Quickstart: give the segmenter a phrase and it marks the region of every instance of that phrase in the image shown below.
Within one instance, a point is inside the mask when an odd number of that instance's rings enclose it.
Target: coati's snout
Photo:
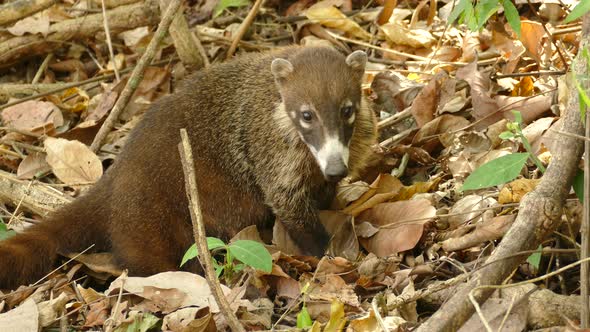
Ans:
[[[362,96],[361,89],[361,84],[367,57],[363,51],[356,51],[345,57],[333,58],[328,61],[319,58],[317,62],[301,61],[296,57],[289,59],[278,58],[272,61],[271,70],[281,95],[282,102],[276,110],[279,122],[293,132],[305,143],[314,157],[325,179],[331,182],[337,182],[348,175],[349,167],[349,146],[354,131],[356,116],[359,111]]]

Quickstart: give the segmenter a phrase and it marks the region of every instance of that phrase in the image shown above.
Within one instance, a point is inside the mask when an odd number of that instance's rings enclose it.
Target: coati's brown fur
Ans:
[[[89,191],[57,212],[50,218],[7,240],[0,242],[0,289],[11,289],[21,284],[34,282],[51,270],[58,254],[80,252],[95,243],[95,251],[111,251],[119,264],[133,275],[147,275],[179,268],[180,259],[193,240],[182,169],[177,146],[180,140],[179,128],[187,128],[194,151],[200,197],[208,235],[227,239],[248,225],[263,225],[277,216],[305,253],[322,256],[329,238],[318,218],[318,209],[327,207],[334,195],[335,183],[326,180],[308,147],[302,140],[287,114],[283,100],[303,98],[318,105],[348,97],[356,105],[348,169],[351,176],[363,167],[370,146],[375,140],[374,115],[362,102],[361,82],[364,66],[353,68],[345,61],[345,57],[333,49],[289,47],[269,53],[250,54],[196,73],[184,81],[176,92],[157,101],[132,132],[123,151],[113,165]],[[271,63],[276,57],[289,60],[294,70],[285,74],[291,78],[282,85],[271,71]]]

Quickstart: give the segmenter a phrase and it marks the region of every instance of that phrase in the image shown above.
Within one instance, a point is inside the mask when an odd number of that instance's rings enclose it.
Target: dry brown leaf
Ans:
[[[520,40],[526,49],[533,58],[540,64],[541,62],[541,53],[544,43],[541,41],[546,38],[546,34],[544,29],[541,23],[533,21],[527,20],[521,20],[521,31]]]
[[[538,95],[530,98],[524,97],[511,97],[499,95],[493,98],[502,111],[503,116],[511,120],[513,119],[512,110],[517,110],[521,112],[524,123],[529,123],[539,118],[540,116],[549,111],[552,104],[552,99],[553,97],[551,93],[548,93],[543,95]]]
[[[26,301],[16,308],[0,315],[0,331],[35,332],[39,330],[39,313],[35,301],[31,299],[27,299]]]
[[[125,291],[145,298],[154,293],[150,291],[147,295],[143,290],[147,287],[158,288],[163,290],[168,289],[174,289],[186,295],[178,305],[183,307],[188,306],[205,307],[209,306],[214,314],[220,311],[212,295],[206,280],[202,277],[198,275],[186,272],[178,271],[160,273],[149,277],[136,277],[118,278],[112,282],[105,294],[110,295],[117,294],[122,284]],[[224,294],[229,294],[230,290],[227,286],[221,285]],[[237,300],[233,305],[240,304]]]
[[[425,151],[432,150],[432,146],[436,141],[440,141],[445,147],[452,146],[455,136],[455,132],[464,128],[470,124],[468,120],[460,116],[449,114],[444,114],[425,124],[416,134],[413,139],[413,145],[425,145]]]
[[[399,192],[393,199],[395,201],[402,201],[411,199],[414,195],[419,194],[427,193],[433,190],[437,186],[441,179],[442,178],[437,178],[433,180],[426,182],[417,182],[409,186],[405,186],[401,188]]]
[[[423,88],[425,84],[421,84],[407,78],[399,73],[387,71],[384,71],[377,74],[371,83],[371,89],[373,93],[371,97],[378,111],[384,111],[390,114],[394,114],[402,111],[411,105],[414,100]]]
[[[110,314],[109,309],[109,300],[106,298],[88,304],[89,309],[86,311],[84,323],[84,328],[94,328],[103,326]]]
[[[77,141],[69,141],[65,139],[48,137],[44,142],[45,147],[47,154],[46,160],[51,167],[55,175],[64,183],[78,183],[95,182],[102,176],[103,168],[99,158],[85,145]]]
[[[323,211],[320,211],[319,216],[322,223],[328,232],[332,237],[327,251],[330,256],[339,256],[350,260],[354,260],[358,257],[360,249],[357,238],[352,222],[351,216],[339,211],[334,211],[327,210]]]
[[[469,85],[471,89],[471,93],[473,109],[472,113],[475,119],[479,121],[475,126],[476,130],[480,130],[485,129],[488,125],[496,122],[502,119],[502,114],[498,112],[499,107],[496,101],[489,96],[490,78],[478,71],[477,66],[477,62],[473,61],[464,67],[457,70],[456,74],[456,78],[465,80]]]
[[[117,36],[123,40],[126,46],[130,47],[134,46],[138,43],[149,34],[149,30],[147,26],[143,26],[145,27],[140,27],[130,30],[125,31],[118,34]]]
[[[43,134],[48,134],[52,133],[56,127],[62,126],[64,121],[63,116],[59,108],[52,103],[40,101],[27,101],[16,105],[8,107],[2,111],[2,120],[5,125],[13,127],[17,129]]]
[[[434,115],[439,105],[439,101],[441,97],[441,85],[449,79],[448,74],[444,71],[439,71],[422,90],[414,100],[411,107],[411,111],[413,116],[416,121],[418,128],[420,128],[434,119]]]
[[[13,26],[6,29],[7,31],[16,36],[21,36],[27,33],[30,34],[35,34],[40,33],[45,37],[49,32],[50,23],[49,18],[47,11],[43,11],[34,15],[26,17],[16,22]]]
[[[481,211],[484,209],[498,205],[497,204],[496,200],[492,198],[473,194],[474,195],[468,195],[462,198],[453,205],[449,212],[450,215],[447,220],[450,229],[455,229],[464,224],[469,222],[474,223],[479,222],[483,217],[485,213],[493,214],[493,210]]]
[[[470,232],[459,237],[445,240],[442,244],[442,248],[447,252],[457,251],[466,249],[480,245],[485,242],[499,239],[506,233],[512,224],[516,217],[516,215],[505,215],[503,216],[498,216],[477,224],[475,228]]]
[[[308,19],[315,23],[319,23],[327,27],[342,31],[347,33],[354,37],[364,40],[368,40],[372,37],[368,32],[334,6],[326,6],[322,2],[318,2],[307,10],[305,14]]]
[[[360,214],[356,219],[357,222],[369,222],[376,226],[381,226],[380,231],[372,237],[359,239],[364,248],[378,256],[383,257],[414,248],[420,239],[422,235],[425,223],[436,215],[436,209],[431,205],[430,201],[423,199],[418,199],[414,200],[394,202],[390,203],[382,203]]]
[[[338,202],[341,206],[345,206],[349,203],[354,201],[358,199],[365,193],[369,190],[370,186],[365,182],[361,181],[357,181],[349,184],[342,184],[337,186],[336,191],[336,198]]]
[[[46,327],[56,322],[56,319],[62,315],[65,309],[65,304],[74,297],[71,295],[68,296],[64,291],[58,297],[50,300],[39,303],[37,305],[39,312],[39,323],[42,327]]]
[[[403,184],[395,177],[389,174],[380,174],[370,186],[370,189],[365,192],[359,199],[346,208],[342,210],[342,212],[355,216],[374,205],[388,200],[396,195],[403,186]]]
[[[274,224],[273,229],[273,238],[272,242],[276,247],[276,249],[284,253],[292,255],[302,255],[303,253],[302,251],[291,237],[282,223],[277,219]]]
[[[404,45],[416,48],[427,48],[433,45],[437,41],[428,31],[421,29],[411,29],[401,22],[392,22],[380,26],[380,30],[382,31],[390,42],[396,45]]]
[[[17,178],[25,180],[31,179],[40,174],[50,171],[52,169],[46,161],[46,154],[38,152],[33,152],[25,157],[20,163],[17,172]]]
[[[216,325],[212,315],[208,308],[182,308],[165,316],[163,320],[162,329],[163,331],[182,332],[213,332],[217,331]]]
[[[502,204],[513,203],[519,203],[524,196],[525,195],[535,189],[539,183],[541,179],[526,179],[524,178],[515,180],[505,185],[500,191],[498,199],[498,203]]]

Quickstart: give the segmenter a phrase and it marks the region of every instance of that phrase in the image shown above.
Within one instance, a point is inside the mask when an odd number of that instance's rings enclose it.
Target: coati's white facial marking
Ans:
[[[349,148],[342,143],[338,137],[327,136],[325,142],[320,146],[319,150],[315,147],[309,144],[307,144],[309,148],[316,160],[323,174],[330,175],[328,169],[331,164],[337,164],[343,162],[346,167],[348,167],[349,153]]]

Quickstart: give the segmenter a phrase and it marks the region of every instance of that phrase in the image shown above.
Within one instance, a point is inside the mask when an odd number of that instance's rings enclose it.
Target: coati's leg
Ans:
[[[112,235],[113,245],[113,255],[120,266],[129,270],[130,275],[137,276],[144,276],[166,271],[179,270],[182,257],[185,251],[190,247],[193,238],[190,223],[186,216],[175,214],[171,211],[163,211],[162,214],[152,216],[161,220],[158,224],[152,223],[149,227],[141,228],[139,220],[129,220],[130,224],[137,225],[135,230],[124,230],[119,226]]]
[[[304,253],[319,257],[323,256],[327,247],[330,237],[321,223],[319,217],[317,203],[310,189],[303,186],[297,187],[277,185],[273,187],[266,187],[265,190],[267,200],[267,204],[271,206],[278,219],[282,222],[290,236]]]

